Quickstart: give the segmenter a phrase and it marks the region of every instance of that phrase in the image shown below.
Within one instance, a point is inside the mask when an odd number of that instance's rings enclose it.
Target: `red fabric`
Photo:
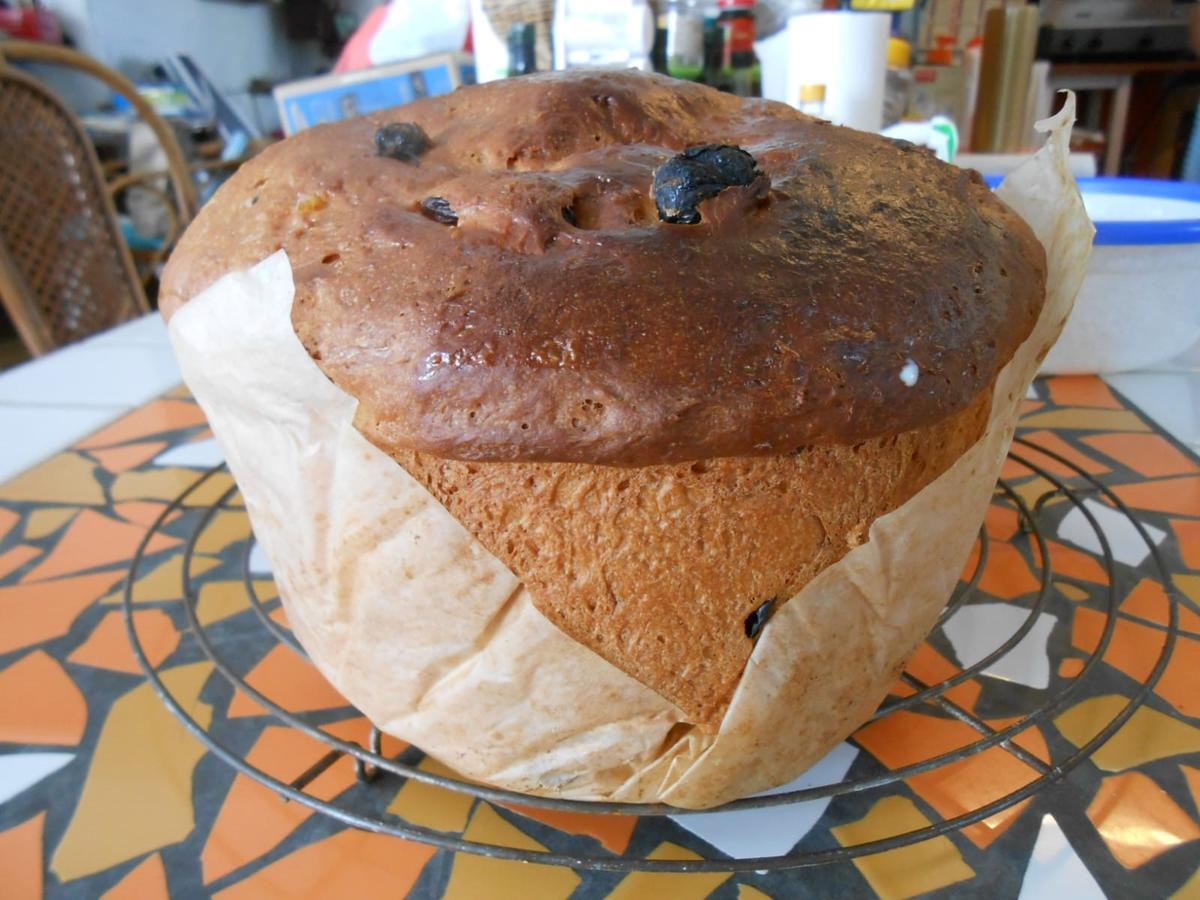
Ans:
[[[348,72],[368,68],[373,64],[369,56],[371,41],[380,28],[387,13],[387,3],[372,10],[362,25],[358,27],[345,46],[334,68],[334,73]]]

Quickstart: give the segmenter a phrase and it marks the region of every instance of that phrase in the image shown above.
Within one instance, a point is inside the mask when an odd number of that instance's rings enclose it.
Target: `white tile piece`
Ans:
[[[1028,617],[1028,611],[1007,603],[981,603],[960,607],[942,627],[959,662],[964,668],[976,664],[1010,638]],[[1058,617],[1040,612],[1032,628],[1019,643],[982,672],[992,677],[1041,689],[1049,686],[1050,670],[1047,643]]]
[[[1104,900],[1105,894],[1070,844],[1053,816],[1048,814],[1043,816],[1039,832],[1023,880],[1018,900]]]
[[[1108,541],[1114,558],[1123,563],[1135,567],[1141,564],[1149,554],[1150,550],[1132,522],[1118,511],[1092,498],[1087,498],[1082,503],[1093,515]],[[1075,505],[1059,524],[1057,532],[1059,537],[1097,555],[1102,555],[1102,547],[1098,536],[1082,511]],[[1167,536],[1165,531],[1143,522],[1142,526],[1156,546]]]
[[[1026,400],[1040,400],[1041,398],[1035,383],[1030,383],[1025,396]]]
[[[809,831],[823,815],[832,798],[828,797],[772,807],[737,811],[687,814],[670,817],[678,824],[727,855],[740,859],[783,855],[791,850]],[[849,744],[841,743],[801,776],[792,782],[760,794],[769,795],[837,783],[844,778],[859,751]]]
[[[0,375],[0,403],[32,405],[109,406],[116,405],[137,406],[178,385],[182,378],[170,347],[138,346],[98,346],[80,345],[63,349],[9,370]]]
[[[251,573],[255,575],[272,575],[272,569],[271,564],[260,544],[256,540],[251,549],[248,562],[248,566]]]
[[[216,439],[210,438],[205,440],[180,444],[154,458],[153,465],[202,469],[209,469],[221,463],[224,458]]]
[[[61,768],[73,759],[74,753],[39,752],[37,753],[14,753],[0,756],[0,805]]]
[[[130,410],[127,406],[59,407],[13,406],[0,404],[0,482],[4,482],[112,421]]]

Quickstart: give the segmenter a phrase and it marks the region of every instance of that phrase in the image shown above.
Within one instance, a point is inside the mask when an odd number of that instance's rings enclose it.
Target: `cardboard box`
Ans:
[[[277,86],[273,92],[285,134],[290,135],[319,123],[338,121],[378,110],[406,104],[422,97],[449,93],[458,87],[475,81],[474,59],[471,55],[463,53],[442,53],[416,59],[345,73],[300,80]]]

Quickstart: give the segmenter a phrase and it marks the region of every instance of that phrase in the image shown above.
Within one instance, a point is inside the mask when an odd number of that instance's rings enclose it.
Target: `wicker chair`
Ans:
[[[33,78],[4,63],[8,60],[36,60],[64,65],[84,71],[126,96],[155,132],[170,161],[169,183],[174,200],[173,223],[176,234],[196,212],[196,195],[184,158],[171,130],[122,76],[67,48],[7,41],[0,46],[0,299],[29,351],[36,356],[150,311],[145,293],[116,218],[110,187],[105,182],[94,149],[80,122],[59,98]],[[133,182],[127,178],[117,186],[123,190]]]

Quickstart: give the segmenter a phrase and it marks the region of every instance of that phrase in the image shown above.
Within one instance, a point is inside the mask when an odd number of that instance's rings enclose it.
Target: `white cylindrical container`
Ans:
[[[824,86],[823,117],[835,123],[874,133],[882,128],[887,46],[891,17],[888,13],[848,12],[817,12],[792,15],[788,22],[788,77],[786,102],[799,108],[804,93],[813,94],[818,86]]]
[[[1045,359],[1043,373],[1107,373],[1147,368],[1185,352],[1200,341],[1200,184],[1125,178],[1078,179],[1084,202],[1097,230],[1095,245],[1077,302],[1060,338]]]

